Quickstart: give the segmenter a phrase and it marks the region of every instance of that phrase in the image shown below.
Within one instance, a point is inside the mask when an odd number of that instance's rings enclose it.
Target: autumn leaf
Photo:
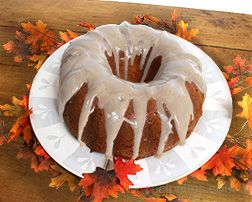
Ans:
[[[13,50],[15,45],[13,41],[9,41],[5,44],[3,44],[3,49],[6,50],[7,53],[11,53]]]
[[[35,69],[38,70],[39,70],[43,63],[47,57],[46,56],[42,54],[43,55],[39,55],[33,54],[35,55],[30,56],[28,59],[34,63],[31,64],[30,62],[29,66],[34,66]],[[35,66],[34,65],[35,63]]]
[[[27,104],[26,96],[23,96],[23,100],[21,100],[17,98],[14,95],[12,98],[12,103],[13,105],[6,104],[2,105],[0,105],[0,110],[4,111],[3,112],[3,115],[6,116],[10,116],[14,117],[13,116],[17,117],[18,116],[23,112],[23,108],[26,108]]]
[[[97,167],[95,172],[93,173],[85,173],[84,172],[83,177],[79,183],[79,185],[85,191],[85,195],[86,199],[87,197],[95,202],[100,202],[104,199],[109,197],[110,196],[117,198],[118,196],[118,192],[120,192],[124,193],[124,188],[117,182],[117,178],[115,176],[114,172],[109,172],[101,168]]]
[[[208,181],[207,178],[205,170],[197,169],[199,170],[197,170],[190,174],[190,176],[197,179],[197,180],[204,181]]]
[[[248,77],[245,79],[246,83],[250,86],[252,86],[252,77],[250,77],[252,76]]]
[[[117,175],[118,179],[119,177],[120,183],[124,188],[126,190],[128,190],[130,185],[133,185],[133,183],[129,180],[127,175],[134,175],[138,172],[142,170],[142,168],[137,164],[135,164],[133,159],[129,160],[130,161],[125,161],[120,157],[119,157],[115,160],[114,164],[116,177]]]
[[[190,41],[195,38],[196,38],[198,33],[198,29],[190,29],[190,31],[188,31],[188,23],[185,23],[182,19],[180,22],[179,20],[177,33],[176,35],[180,37],[185,39],[186,40]]]
[[[14,61],[17,62],[21,62],[29,55],[31,54],[29,45],[25,43],[26,37],[24,33],[22,32],[16,31],[16,39],[13,41],[9,41],[5,44],[3,44],[3,49],[6,50],[7,53],[13,53],[14,55]]]
[[[174,23],[175,25],[177,18],[177,16],[175,8],[171,16],[172,23]]]
[[[239,82],[239,77],[237,76],[238,77],[231,78],[228,82],[229,87],[233,87],[235,85]]]
[[[246,93],[243,97],[241,102],[240,100],[238,103],[238,104],[241,108],[242,106],[242,112],[236,115],[241,118],[247,119],[249,128],[252,129],[252,99],[249,94]]]
[[[138,24],[142,24],[144,20],[144,17],[142,16],[139,15],[135,16],[135,23]]]
[[[188,177],[186,176],[184,177],[183,177],[178,180],[177,181],[178,184],[181,185],[183,184],[185,180],[187,180]]]
[[[205,171],[206,170],[211,170],[214,176],[220,175],[221,176],[231,176],[232,170],[235,166],[235,164],[233,158],[235,154],[231,152],[232,150],[233,149],[228,149],[226,145],[224,145],[210,160],[201,167],[201,170]]]
[[[7,140],[5,136],[2,134],[0,134],[0,146],[4,144]]]
[[[232,176],[229,178],[230,182],[230,187],[235,190],[238,191],[240,190],[241,184],[237,178]]]
[[[78,26],[86,28],[90,31],[94,30],[95,28],[95,26],[85,21],[82,22],[76,25]]]
[[[48,160],[50,157],[47,153],[42,147],[41,145],[40,145],[36,147],[34,151],[35,154],[39,156],[41,156],[45,158],[45,160]]]
[[[144,18],[154,23],[159,24],[162,22],[157,18],[153,16],[145,15],[144,14]]]
[[[218,189],[221,189],[226,183],[225,178],[221,176],[219,176],[215,179],[217,180],[217,185]]]
[[[224,71],[228,74],[230,74],[233,70],[234,69],[233,66],[230,65],[228,66],[223,67]]]
[[[232,88],[231,90],[231,94],[234,95],[240,92],[241,92],[242,88],[240,87],[236,87],[238,88]]]
[[[27,144],[29,144],[31,140],[34,136],[34,134],[30,124],[28,124],[23,130],[23,138]]]
[[[235,59],[233,61],[235,66],[239,67],[243,67],[246,61],[246,59],[241,58],[238,54]]]
[[[57,189],[61,187],[64,183],[68,183],[69,189],[73,192],[77,186],[77,184],[76,182],[78,178],[66,170],[57,165],[52,165],[54,166],[51,166],[54,171],[58,173],[58,175],[52,178],[51,179],[51,184],[50,182],[49,187],[52,187]]]
[[[10,142],[17,138],[23,131],[25,127],[29,124],[30,120],[29,122],[29,115],[33,112],[30,110],[28,110],[20,116],[16,121],[10,130],[9,135],[8,143],[9,142]]]
[[[67,32],[60,32],[62,31],[59,32],[60,38],[62,41],[67,42],[79,36],[78,35],[78,34],[74,32],[70,31],[72,30],[67,30]]]
[[[47,52],[45,53],[51,52],[52,48],[57,44],[56,40],[56,36],[50,31],[48,29],[46,24],[45,24],[40,20],[38,20],[35,25],[29,22],[27,23],[21,23],[21,25],[23,28],[24,32],[28,33],[30,35],[26,37],[25,43],[31,45],[33,54],[34,53],[37,53],[38,51],[43,52]]]
[[[237,163],[237,168],[240,169],[244,170],[248,170],[252,169],[252,140],[247,140],[247,144],[245,149],[241,148],[238,155],[239,155],[239,159]]]

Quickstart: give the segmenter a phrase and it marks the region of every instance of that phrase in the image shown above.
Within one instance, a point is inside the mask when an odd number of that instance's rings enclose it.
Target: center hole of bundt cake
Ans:
[[[143,83],[141,82],[147,83],[153,80],[159,69],[161,64],[162,58],[162,56],[158,56],[153,59],[150,64],[150,67],[146,69],[151,54],[152,48],[150,48],[145,58],[141,58],[144,56],[140,55],[136,55],[132,64],[131,62],[131,58],[129,57],[125,57],[125,52],[120,50],[118,56],[115,57],[114,53],[110,56],[106,51],[105,54],[106,56],[109,64],[114,75],[115,75],[119,78],[125,80],[135,83]],[[142,82],[142,78],[144,74],[145,69],[148,70],[147,74],[143,81]],[[116,64],[119,64],[119,69],[116,68]],[[143,65],[141,70],[141,60],[143,60],[142,63]],[[116,59],[120,61],[116,61],[116,60]]]

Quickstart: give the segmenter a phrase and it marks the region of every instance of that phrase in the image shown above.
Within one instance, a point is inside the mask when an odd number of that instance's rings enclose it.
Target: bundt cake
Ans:
[[[89,32],[70,43],[63,56],[60,72],[59,97],[59,113],[72,134],[93,151],[106,153],[106,158],[110,159],[114,156],[120,156],[126,159],[137,159],[154,155],[158,156],[175,146],[179,141],[182,145],[193,130],[202,114],[202,106],[206,90],[206,86],[201,73],[201,65],[198,59],[192,55],[186,41],[164,31],[157,30],[144,25],[133,25],[126,22],[119,25],[103,25]]]

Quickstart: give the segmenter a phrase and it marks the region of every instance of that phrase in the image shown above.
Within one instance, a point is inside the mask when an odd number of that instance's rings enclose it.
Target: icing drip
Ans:
[[[201,67],[197,58],[192,55],[190,50],[186,48],[184,40],[169,34],[163,31],[159,31],[143,25],[131,25],[127,23],[123,23],[120,25],[107,25],[101,26],[79,38],[70,45],[63,55],[62,64],[60,74],[59,105],[59,112],[62,117],[67,102],[81,87],[85,82],[88,86],[88,90],[80,114],[78,129],[78,140],[81,141],[84,129],[87,123],[89,116],[94,110],[93,103],[96,98],[98,101],[98,107],[104,110],[105,116],[106,144],[106,157],[112,159],[114,141],[124,121],[130,124],[134,132],[133,158],[137,158],[138,155],[144,127],[147,117],[147,104],[150,99],[156,99],[156,109],[159,115],[161,123],[161,132],[157,155],[162,155],[166,142],[172,132],[172,120],[174,123],[181,143],[184,143],[190,120],[193,119],[194,114],[192,101],[185,85],[185,81],[192,82],[200,89],[203,94],[206,90],[205,83],[201,74]],[[137,55],[141,56],[140,63],[140,69],[144,71],[140,83],[133,83],[128,81],[129,64],[133,65],[134,60]],[[153,80],[148,83],[143,83],[147,76],[153,59],[158,56],[162,56],[161,65]],[[125,117],[125,113],[132,99],[135,118],[129,120]],[[116,71],[116,75],[113,75],[105,54],[105,52],[110,56],[114,56]],[[124,51],[124,66],[123,79],[120,79],[120,51]],[[170,116],[167,115],[164,106],[169,110]],[[148,61],[145,61],[148,54],[149,53]]]

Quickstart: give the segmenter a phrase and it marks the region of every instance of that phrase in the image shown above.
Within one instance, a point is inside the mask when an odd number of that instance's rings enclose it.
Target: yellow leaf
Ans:
[[[29,60],[31,60],[31,61],[36,63],[36,64],[35,67],[34,65],[35,69],[39,70],[46,58],[46,56],[44,55],[34,55],[30,57],[29,56]]]
[[[243,111],[241,113],[237,114],[237,116],[243,118],[248,119],[250,114],[249,113],[249,108],[251,108],[252,107],[251,103],[252,105],[252,99],[249,94],[246,93],[243,97],[242,101],[239,101],[238,104],[241,108],[242,106]]]
[[[59,188],[66,182],[68,183],[70,191],[72,191],[73,192],[77,186],[77,182],[76,181],[77,177],[72,174],[64,169],[56,165],[52,166],[52,168],[57,172],[59,172],[59,175],[55,177],[51,178],[51,184],[50,182],[49,187],[53,187],[57,189]]]
[[[167,194],[163,196],[165,197],[163,198],[165,198],[169,201],[172,201],[178,198],[173,194]]]
[[[218,189],[221,189],[226,183],[225,178],[221,176],[219,176],[215,179],[217,180],[217,185]]]

